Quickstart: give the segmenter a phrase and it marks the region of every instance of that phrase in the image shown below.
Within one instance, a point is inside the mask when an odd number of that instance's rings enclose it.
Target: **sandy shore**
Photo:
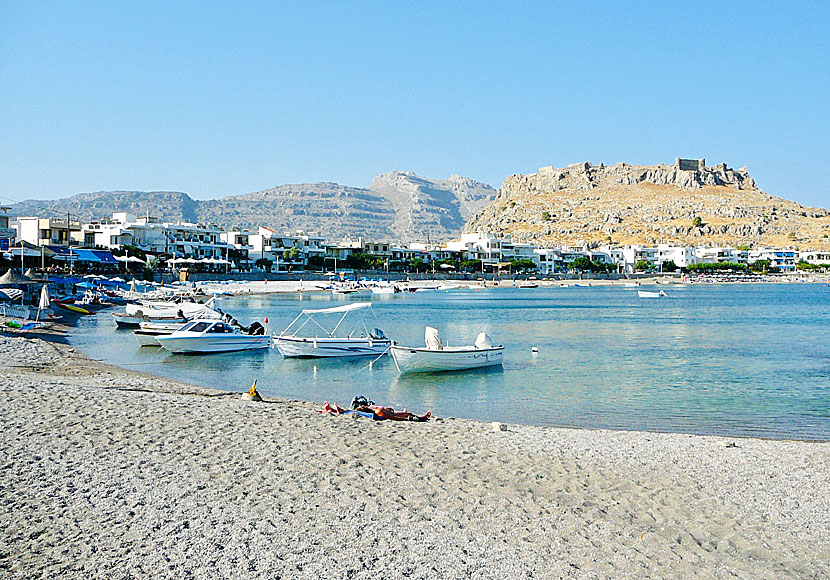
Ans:
[[[0,336],[0,506],[0,577],[23,578],[829,578],[830,569],[830,444],[644,433],[554,429],[513,425],[497,433],[490,425],[461,419],[401,424],[319,414],[313,404],[289,401],[245,402],[235,396],[103,365],[62,344],[14,336]]]

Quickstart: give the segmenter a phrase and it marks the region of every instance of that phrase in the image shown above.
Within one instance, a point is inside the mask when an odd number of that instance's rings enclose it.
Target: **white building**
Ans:
[[[760,248],[748,251],[748,261],[750,264],[761,260],[769,260],[771,268],[776,268],[782,271],[793,271],[799,258],[798,251],[787,249]]]
[[[79,221],[63,218],[19,217],[17,237],[30,244],[38,246],[55,245],[68,246],[70,239],[73,246],[81,246],[84,240],[82,230],[82,226]]]
[[[505,241],[512,248],[512,239],[508,237],[503,240],[492,236],[488,234],[478,233],[468,233],[462,234],[460,240],[456,240],[450,241],[445,244],[445,248],[451,252],[457,252],[461,254],[464,261],[471,260],[476,260],[481,261],[484,267],[496,268],[503,260],[502,245]]]
[[[258,259],[267,259],[273,263],[275,272],[286,270],[288,266],[297,267],[304,267],[311,258],[324,258],[326,251],[325,238],[318,236],[312,236],[299,232],[294,235],[280,233],[268,227],[260,226],[256,234],[248,236],[250,247],[249,257],[255,264]]]
[[[798,261],[803,261],[815,265],[825,265],[830,264],[830,250],[809,250],[798,253]]]
[[[111,217],[84,225],[81,237],[85,245],[117,248],[127,245],[134,245],[148,253],[165,254],[182,258],[203,259],[207,258],[220,259],[227,259],[228,251],[232,246],[222,240],[223,231],[217,226],[184,222],[174,223],[159,223],[157,218],[146,216],[141,218],[125,212],[117,212]]]

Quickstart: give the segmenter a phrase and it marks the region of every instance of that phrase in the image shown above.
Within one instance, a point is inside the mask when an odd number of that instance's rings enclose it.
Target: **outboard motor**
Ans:
[[[248,327],[247,332],[248,334],[254,336],[261,336],[265,334],[265,327],[260,323],[255,321]]]
[[[382,340],[386,339],[386,337],[384,333],[381,329],[377,328],[374,328],[370,334],[370,338],[378,340]]]

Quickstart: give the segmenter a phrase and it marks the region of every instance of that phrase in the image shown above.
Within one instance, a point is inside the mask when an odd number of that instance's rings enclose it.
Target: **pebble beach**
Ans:
[[[318,413],[324,403],[269,399],[259,403],[241,400],[249,385],[228,385],[234,392],[217,391],[101,364],[62,342],[59,327],[36,336],[0,335],[0,574],[14,578],[830,578],[830,443],[502,425],[445,417],[425,423],[376,421]]]

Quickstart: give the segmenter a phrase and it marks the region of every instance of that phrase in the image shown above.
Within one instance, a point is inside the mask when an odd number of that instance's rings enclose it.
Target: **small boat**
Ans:
[[[182,324],[190,320],[199,319],[221,319],[222,315],[205,304],[198,304],[187,303],[179,304],[177,308],[160,309],[151,307],[145,309],[138,305],[128,305],[127,310],[113,313],[113,318],[119,328],[129,327],[138,328],[141,322],[145,320]]]
[[[638,297],[645,298],[654,298],[665,297],[668,295],[664,291],[660,290],[659,292],[654,292],[641,290],[637,290]]]
[[[260,323],[253,323],[246,334],[219,320],[195,320],[184,325],[178,330],[167,336],[159,336],[155,338],[163,348],[174,353],[191,354],[203,354],[263,349],[271,346],[271,340]]]
[[[169,336],[174,332],[182,328],[188,322],[170,322],[152,321],[149,320],[140,322],[140,328],[133,331],[134,336],[141,346],[150,346],[159,347],[162,345],[156,339],[161,336]]]
[[[90,315],[93,313],[89,310],[65,301],[57,299],[53,299],[51,302],[56,305],[64,309],[78,314],[86,315]]]
[[[334,357],[381,356],[388,351],[392,343],[384,334],[382,330],[376,328],[370,331],[363,321],[372,305],[367,302],[358,302],[325,309],[305,309],[278,335],[273,335],[273,343],[284,357]],[[356,311],[364,311],[358,322],[347,335],[337,334],[348,314]],[[343,314],[330,330],[320,323],[315,317],[330,314]],[[307,324],[312,324],[324,332],[312,336],[299,334]],[[305,316],[303,322],[298,322]]]
[[[475,345],[451,347],[442,343],[437,329],[427,326],[425,330],[425,347],[411,347],[393,344],[391,348],[392,355],[399,373],[437,372],[465,370],[475,368],[501,365],[503,361],[504,347],[500,345],[493,345],[489,336],[484,332],[479,333]]]
[[[530,289],[537,288],[540,286],[536,283],[530,282],[526,283],[521,283],[517,285],[517,288],[524,289]]]

